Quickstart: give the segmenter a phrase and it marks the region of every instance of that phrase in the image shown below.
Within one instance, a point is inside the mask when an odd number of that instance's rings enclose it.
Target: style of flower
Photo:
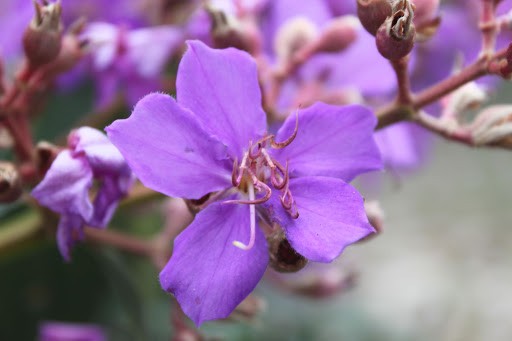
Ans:
[[[41,182],[32,192],[32,196],[37,199],[40,204],[61,215],[57,231],[57,241],[59,250],[65,261],[70,261],[72,248],[77,239],[82,239],[84,225],[101,228],[106,226],[114,213],[120,199],[126,195],[133,182],[134,178],[132,173],[119,151],[112,145],[104,134],[97,130],[89,127],[83,127],[69,133],[68,142],[68,148],[59,153]],[[94,181],[100,182],[93,202],[91,202],[90,193]]]
[[[100,108],[107,105],[115,98],[119,91],[123,92],[128,104],[133,105],[146,94],[152,91],[162,90],[163,85],[160,80],[160,76],[169,58],[179,47],[183,42],[183,34],[180,29],[170,26],[147,27],[130,30],[125,27],[104,22],[96,22],[88,25],[83,35],[84,39],[88,42],[92,55],[92,62],[96,80],[98,85],[97,104]]]
[[[302,256],[312,261],[330,262],[340,254],[346,246],[374,232],[366,217],[362,198],[355,189],[346,183],[361,173],[381,168],[380,156],[372,135],[376,120],[372,112],[361,106],[339,107],[318,103],[289,117],[276,135],[268,134],[255,63],[249,55],[236,49],[214,50],[197,41],[191,41],[179,67],[177,79],[177,101],[165,94],[150,94],[140,101],[129,118],[117,121],[107,128],[108,137],[119,149],[137,176],[146,186],[170,196],[198,200],[210,194],[211,203],[197,214],[194,221],[175,240],[172,257],[160,274],[161,287],[175,295],[185,313],[198,325],[205,321],[227,317],[254,288],[265,272],[269,259],[265,235],[283,229],[290,246]]]

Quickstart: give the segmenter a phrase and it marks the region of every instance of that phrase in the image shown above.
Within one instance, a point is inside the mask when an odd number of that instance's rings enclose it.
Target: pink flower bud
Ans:
[[[391,60],[397,60],[408,55],[414,46],[415,34],[415,28],[413,24],[413,19],[414,15],[412,6],[409,0],[399,0],[394,6],[392,15],[386,19],[377,32],[376,38],[376,42],[378,50],[384,58]]]
[[[343,16],[332,20],[322,32],[314,44],[315,46],[315,52],[338,52],[343,50],[356,40],[358,32],[359,24],[357,18],[350,16]]]
[[[375,36],[379,28],[384,22],[386,18],[392,15],[392,0],[357,0],[357,13],[360,20],[364,28],[370,33]]]
[[[61,48],[62,25],[61,20],[61,14],[62,10],[60,2],[48,4],[49,3],[40,4],[34,0],[35,11],[35,15],[31,22],[25,31],[23,38],[23,44],[26,57],[31,65],[36,66],[46,64],[54,60],[57,56]]]
[[[439,7],[439,0],[412,0],[415,7],[414,12],[414,22],[416,26],[422,25],[428,22],[434,18],[436,14]]]

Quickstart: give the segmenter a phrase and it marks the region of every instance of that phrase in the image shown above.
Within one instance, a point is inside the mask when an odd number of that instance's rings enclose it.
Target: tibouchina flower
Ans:
[[[270,225],[286,234],[287,242],[299,254],[313,261],[330,262],[340,254],[346,246],[374,232],[366,217],[362,198],[355,189],[345,182],[364,172],[381,168],[381,160],[372,135],[376,120],[370,111],[360,106],[337,107],[319,103],[288,118],[275,136],[267,134],[265,114],[262,107],[255,63],[249,55],[236,49],[214,50],[197,41],[188,42],[188,48],[179,67],[177,81],[177,100],[163,94],[149,94],[137,104],[130,118],[114,122],[107,130],[109,138],[119,149],[136,174],[145,185],[170,196],[197,199],[214,192],[212,203],[197,214],[194,221],[175,240],[173,255],[160,274],[161,287],[175,295],[185,313],[198,325],[205,321],[227,317],[233,310],[255,287],[265,271],[269,260],[266,238]]]
[[[133,182],[133,175],[123,157],[102,132],[88,127],[83,127],[71,132],[68,138],[68,148],[59,153],[42,181],[32,192],[32,196],[38,200],[40,204],[61,215],[57,231],[57,241],[59,250],[65,260],[69,261],[71,256],[71,250],[76,240],[83,238],[83,229],[85,224],[101,228],[106,226],[110,220],[120,199],[127,193]],[[99,186],[94,201],[90,200],[90,192],[94,181],[99,181]]]

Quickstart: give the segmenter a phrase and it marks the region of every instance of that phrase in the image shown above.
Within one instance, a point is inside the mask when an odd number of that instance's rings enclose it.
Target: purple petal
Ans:
[[[381,152],[382,158],[386,166],[395,170],[402,170],[413,169],[419,166],[422,160],[423,154],[419,145],[424,141],[420,141],[428,138],[425,132],[417,131],[416,127],[408,123],[400,123],[379,131],[375,135],[377,143]]]
[[[78,215],[74,214],[63,214],[59,220],[59,224],[57,228],[57,233],[56,237],[57,241],[57,245],[60,252],[65,261],[70,262],[71,260],[71,251],[75,243],[74,232],[80,237],[83,233],[83,228],[84,222],[82,218]]]
[[[45,206],[58,213],[63,214],[76,214],[87,220],[93,215],[93,207],[89,197],[89,190],[92,184],[93,173],[85,158],[81,157],[74,158],[69,150],[65,150],[58,154],[44,178],[41,182],[32,192],[32,196],[38,200],[41,205]]]
[[[158,27],[151,27],[134,30],[128,33],[127,38],[127,52],[135,67],[138,74],[143,77],[148,78],[159,76],[170,56],[179,48],[183,41],[183,32],[175,27],[169,26],[160,26]]]
[[[261,106],[261,94],[258,82],[257,70],[255,62],[247,53],[231,48],[223,50],[215,50],[210,48],[198,41],[188,41],[188,49],[179,66],[177,81],[177,100],[180,105],[191,110],[210,132],[226,144],[231,157],[241,158],[243,152],[248,146],[250,140],[256,141],[263,135],[266,129],[266,117]]]
[[[115,98],[119,91],[119,85],[120,81],[115,69],[111,69],[100,72],[96,72],[94,75],[96,86],[96,91],[95,108],[104,108],[111,104]]]
[[[124,158],[117,148],[113,145],[104,133],[96,129],[89,127],[82,127],[70,133],[69,140],[70,147],[78,154],[83,153],[93,170],[95,175],[99,176],[106,175],[117,175],[122,173],[126,173],[129,169],[127,164]]]
[[[118,26],[104,22],[94,22],[87,25],[83,34],[82,33],[83,39],[86,39],[91,47],[93,59],[93,65],[96,70],[105,70],[113,63],[116,57],[117,53],[120,30]]]
[[[273,219],[283,228],[292,247],[299,253],[310,260],[320,262],[330,262],[340,255],[345,247],[361,239],[375,231],[368,221],[364,207],[363,199],[355,188],[339,179],[324,177],[303,177],[290,180],[290,190],[296,203],[299,214],[298,219],[293,219],[282,208],[278,198],[275,194],[267,205],[272,213]]]
[[[105,331],[99,326],[91,324],[82,324],[58,322],[44,322],[39,329],[39,341],[105,341],[107,340]]]
[[[291,176],[328,176],[340,178],[348,182],[358,175],[362,173],[382,168],[379,151],[373,137],[373,130],[376,124],[376,119],[373,113],[368,109],[358,105],[344,106],[335,106],[322,103],[317,103],[312,106],[299,112],[298,122],[299,128],[295,140],[285,148],[272,151],[283,165],[288,161]],[[295,115],[290,115],[278,132],[276,137],[277,141],[283,141],[290,137],[295,129],[296,119]]]
[[[198,326],[205,321],[227,317],[236,307],[256,286],[265,271],[268,261],[268,254],[266,242],[262,232],[257,228],[255,244],[252,249],[245,251],[234,246],[232,242],[236,240],[247,242],[249,238],[250,222],[249,207],[245,205],[214,203],[198,214],[192,224],[183,231],[175,240],[173,255],[168,263],[160,274],[160,281],[162,288],[174,294],[183,310]]]
[[[140,100],[129,119],[116,121],[106,129],[109,137],[112,142],[121,152],[136,175],[146,186],[170,196],[197,199],[210,192],[217,191],[231,186],[231,166],[226,159],[226,149],[222,144],[205,132],[203,127],[189,111],[181,107],[169,96],[161,94],[151,94]]]

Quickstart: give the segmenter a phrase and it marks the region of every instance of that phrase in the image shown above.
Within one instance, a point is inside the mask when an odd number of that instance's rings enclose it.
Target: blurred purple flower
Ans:
[[[108,224],[121,198],[126,195],[134,180],[132,173],[119,151],[110,143],[106,136],[99,131],[88,127],[83,127],[71,132],[68,138],[68,148],[59,153],[42,181],[32,192],[32,196],[38,200],[40,204],[61,215],[57,231],[57,241],[60,252],[66,261],[70,260],[71,249],[77,239],[82,239],[84,225],[102,228]],[[94,201],[90,200],[90,191],[93,186],[93,181],[99,181],[99,186]]]
[[[146,22],[146,18],[141,10],[144,0],[89,0],[85,1],[62,1],[64,27],[67,27],[82,16],[90,20],[104,20],[113,23],[129,23],[133,25],[140,25]],[[31,19],[34,15],[34,6],[32,1],[26,0],[2,0],[0,4],[0,31],[10,33],[0,35],[0,55],[9,60],[12,60],[21,56],[22,52],[22,36]]]
[[[106,341],[107,339],[104,330],[98,326],[90,324],[83,324],[59,322],[43,322],[39,328],[39,341]]]
[[[115,97],[119,90],[123,91],[129,104],[133,105],[146,94],[163,88],[160,77],[169,58],[183,42],[183,35],[180,29],[170,26],[151,27],[129,30],[124,27],[110,24],[97,22],[88,25],[83,36],[89,43],[92,55],[92,63],[97,83],[98,92],[97,105],[102,107],[110,103]]]
[[[138,103],[129,119],[114,122],[107,130],[109,138],[117,146],[144,185],[170,196],[198,199],[214,191],[217,199],[198,214],[192,224],[176,238],[172,257],[160,275],[161,287],[175,295],[185,313],[198,325],[205,321],[227,317],[233,310],[255,287],[265,271],[269,259],[264,232],[257,228],[257,218],[276,222],[283,228],[290,243],[297,252],[313,261],[330,262],[341,253],[346,246],[374,232],[366,217],[362,198],[355,189],[346,183],[361,173],[381,168],[379,153],[372,136],[376,120],[372,112],[360,106],[335,107],[320,103],[298,113],[298,127],[294,116],[289,117],[275,136],[267,134],[265,114],[261,107],[261,96],[255,62],[245,53],[235,49],[213,50],[198,42],[191,42],[179,66],[177,84],[177,100],[162,94],[150,94]]]

